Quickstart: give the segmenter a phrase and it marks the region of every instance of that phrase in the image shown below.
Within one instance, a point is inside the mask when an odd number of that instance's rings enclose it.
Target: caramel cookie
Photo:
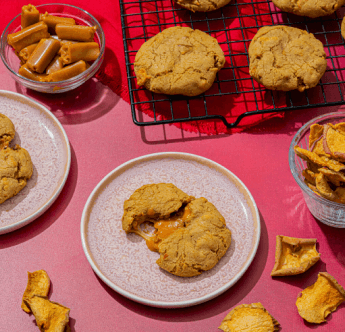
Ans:
[[[213,11],[224,6],[228,4],[231,0],[180,0],[174,0],[177,4],[193,12],[200,11],[200,12],[204,12]]]
[[[314,18],[322,16],[330,15],[336,11],[339,8],[345,4],[345,0],[284,0],[272,0],[275,6],[276,6],[283,11],[295,14],[301,16],[305,16],[309,17]]]
[[[219,45],[216,39],[199,30],[194,30],[188,27],[172,27],[165,30],[153,37],[142,45],[136,55],[134,65],[134,69],[137,79],[137,84],[153,92],[174,95],[179,94],[189,96],[195,96],[201,94],[211,87],[218,71],[224,66],[225,62],[224,54]]]
[[[27,182],[31,177],[33,172],[33,165],[29,153],[25,149],[20,147],[17,144],[15,148],[6,147],[0,150],[0,204],[12,197],[18,194],[18,192],[26,186]]]
[[[11,120],[6,116],[2,114],[0,114],[0,149],[4,147],[9,145],[9,144],[13,139],[15,135],[15,128]]]
[[[316,86],[326,71],[327,64],[326,55],[322,43],[311,34],[303,30],[286,26],[268,26],[260,29],[254,37],[249,46],[249,56],[250,60],[249,73],[257,82],[262,84],[268,89],[286,91],[297,89],[301,92],[305,90]]]

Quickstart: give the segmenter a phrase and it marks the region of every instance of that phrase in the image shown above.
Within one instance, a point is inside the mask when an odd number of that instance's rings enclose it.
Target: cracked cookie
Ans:
[[[9,147],[5,147],[0,150],[0,204],[12,197],[18,194],[18,192],[26,186],[27,182],[31,177],[33,172],[33,167],[31,159],[29,153],[23,148],[18,145],[17,144],[13,149]]]
[[[15,128],[11,120],[6,116],[2,114],[0,114],[0,149],[4,147],[9,145],[9,144],[13,139],[15,135]]]
[[[217,73],[225,65],[225,57],[216,39],[199,30],[194,30],[188,27],[171,27],[157,34],[142,45],[136,55],[134,65],[134,69],[137,79],[137,84],[153,92],[174,95],[179,94],[189,96],[195,96],[204,92],[210,88],[213,83]]]
[[[254,37],[249,46],[249,56],[250,60],[249,73],[257,82],[262,84],[268,89],[275,90],[288,91],[297,89],[301,92],[305,90],[316,86],[326,71],[327,64],[326,55],[322,43],[311,34],[303,30],[286,26],[268,26],[260,29]]]
[[[161,268],[175,275],[183,277],[190,277],[198,275],[214,267],[229,248],[231,241],[231,232],[226,226],[224,218],[214,206],[204,198],[197,199],[184,193],[174,185],[161,183],[157,184],[146,185],[136,190],[130,198],[124,204],[124,214],[122,220],[123,229],[127,232],[133,232],[143,237],[149,249],[161,253],[157,263]],[[144,221],[153,222],[156,231],[152,234],[141,230],[140,226]]]
[[[314,18],[322,16],[330,15],[336,11],[339,8],[345,4],[345,0],[272,0],[275,6],[276,6],[283,11],[295,14],[301,16],[305,16],[309,17]]]
[[[193,12],[200,11],[200,12],[204,12],[213,11],[224,6],[228,4],[231,0],[174,0],[177,4]]]

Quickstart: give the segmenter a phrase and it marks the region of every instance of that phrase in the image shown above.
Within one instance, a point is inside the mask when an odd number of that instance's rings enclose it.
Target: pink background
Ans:
[[[338,108],[325,108],[286,113],[284,117],[272,119],[244,132],[230,135],[207,136],[182,131],[174,126],[137,127],[132,123],[130,106],[108,88],[93,78],[73,92],[54,96],[40,94],[17,85],[8,73],[4,65],[0,63],[0,89],[22,93],[44,104],[61,122],[69,137],[72,153],[72,162],[69,176],[61,195],[45,214],[24,228],[0,237],[0,278],[1,282],[0,321],[0,331],[37,331],[33,316],[26,315],[20,308],[21,300],[27,281],[27,271],[46,270],[52,281],[50,299],[71,308],[70,321],[72,331],[216,331],[222,320],[231,309],[242,303],[261,302],[272,315],[281,323],[282,331],[309,331],[317,327],[318,331],[344,331],[345,308],[344,304],[320,326],[305,323],[298,313],[295,304],[298,292],[315,282],[319,271],[326,271],[335,277],[341,285],[345,286],[345,256],[344,247],[345,229],[335,229],[324,225],[313,218],[306,206],[301,191],[291,175],[288,163],[288,150],[292,137],[303,124],[317,115],[338,110]],[[234,287],[215,299],[201,305],[189,308],[169,310],[152,308],[128,300],[109,288],[95,275],[82,250],[80,234],[80,223],[82,211],[88,197],[93,189],[103,177],[116,167],[129,160],[146,154],[166,151],[176,151],[196,154],[218,162],[238,176],[252,193],[261,214],[262,235],[255,259],[246,273]],[[307,272],[300,276],[271,279],[270,274],[274,264],[275,238],[277,234],[297,237],[314,238],[318,240],[321,260]],[[90,5],[83,7],[92,13],[98,11]],[[119,63],[124,61],[123,54],[116,54]],[[71,4],[82,6],[81,1],[70,1]],[[25,1],[16,1],[19,10]],[[3,20],[9,21],[5,9]]]

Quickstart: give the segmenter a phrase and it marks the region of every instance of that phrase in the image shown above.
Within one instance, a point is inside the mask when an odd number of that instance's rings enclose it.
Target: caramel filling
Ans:
[[[189,221],[191,212],[188,207],[186,207],[175,214],[166,219],[150,220],[146,221],[153,222],[155,231],[151,234],[140,229],[140,224],[136,223],[133,224],[133,232],[142,237],[146,240],[146,244],[148,248],[152,251],[158,251],[158,247],[161,242],[172,234],[177,230],[185,227],[185,223]],[[148,215],[153,215],[154,213],[151,208],[148,212]]]

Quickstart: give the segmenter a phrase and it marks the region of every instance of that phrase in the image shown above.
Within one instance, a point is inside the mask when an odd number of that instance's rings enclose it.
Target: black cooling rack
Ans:
[[[177,5],[171,0],[120,0],[121,18],[126,65],[132,114],[134,123],[141,126],[210,119],[219,119],[229,128],[236,127],[244,117],[254,115],[344,104],[345,46],[340,30],[342,18],[344,14],[343,8],[330,16],[314,19],[302,17],[287,13],[283,13],[268,0],[233,0],[226,6],[213,12],[203,13],[193,13]],[[144,42],[163,30],[176,25],[187,26],[204,31],[217,39],[225,55],[226,63],[219,73],[212,87],[203,94],[195,97],[171,96],[150,92],[137,86],[133,66],[135,54]],[[304,29],[314,34],[324,45],[328,63],[327,71],[317,87],[304,91],[280,92],[267,90],[249,76],[249,60],[247,51],[251,40],[260,27],[267,25],[276,25],[281,24]]]

